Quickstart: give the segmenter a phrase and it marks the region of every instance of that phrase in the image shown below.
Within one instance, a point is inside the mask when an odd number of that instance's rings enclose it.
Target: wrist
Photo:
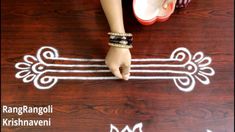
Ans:
[[[111,32],[120,33],[125,33],[125,30],[123,26],[119,27],[117,26],[113,26],[112,25],[111,30]],[[116,27],[114,28],[112,28],[112,27]]]
[[[110,46],[109,50],[110,48],[110,50],[119,51],[130,51],[129,48],[123,48],[114,46]]]

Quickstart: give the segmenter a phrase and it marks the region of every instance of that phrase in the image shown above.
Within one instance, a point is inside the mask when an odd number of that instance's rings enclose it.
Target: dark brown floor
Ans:
[[[125,124],[132,126],[136,123],[143,122],[143,132],[206,132],[206,128],[216,132],[234,132],[234,86],[233,63],[234,59],[233,42],[233,26],[233,10],[233,0],[193,0],[187,9],[177,10],[174,14],[167,22],[154,24],[155,25],[145,27],[140,25],[133,16],[131,6],[131,1],[124,1],[124,11],[126,30],[134,34],[134,47],[132,51],[133,58],[139,58],[168,57],[171,52],[178,47],[186,47],[193,53],[198,51],[202,51],[213,59],[212,66],[215,70],[215,76],[210,77],[211,85],[203,85],[197,81],[196,87],[193,92],[185,93],[179,91],[171,80],[149,80],[137,81],[131,80],[127,82],[121,81],[59,81],[57,85],[49,90],[42,91],[35,89],[32,83],[25,84],[20,80],[14,77],[16,71],[14,67],[15,63],[22,60],[23,55],[28,54],[35,54],[38,48],[45,45],[49,45],[58,49],[61,55],[68,57],[99,58],[104,58],[108,48],[107,44],[106,33],[110,30],[98,0],[62,0],[58,1],[48,0],[1,0],[1,33],[1,41],[2,47],[1,52],[1,68],[2,72],[1,77],[1,101],[2,105],[20,106],[21,105],[45,105],[52,104],[54,107],[54,114],[45,116],[52,118],[52,127],[1,127],[2,132],[45,132],[109,132],[109,128],[110,123],[115,124],[119,129],[123,128]],[[3,114],[2,117],[19,117],[15,115]],[[26,115],[21,118],[34,118],[34,115]]]

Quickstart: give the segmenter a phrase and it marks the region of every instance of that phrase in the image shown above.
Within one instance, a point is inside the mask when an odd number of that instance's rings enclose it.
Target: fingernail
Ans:
[[[129,74],[125,74],[127,75],[124,75],[124,80],[128,80],[129,78]]]

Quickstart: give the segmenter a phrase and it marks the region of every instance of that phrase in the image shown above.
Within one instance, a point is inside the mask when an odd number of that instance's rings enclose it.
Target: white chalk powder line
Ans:
[[[112,76],[114,77],[110,76],[111,77],[106,76],[88,77],[84,77],[80,76],[79,78],[79,76],[75,77],[64,77],[58,76],[60,77],[50,76],[46,76],[48,77],[66,80],[114,80],[119,78]],[[161,79],[176,79],[178,78],[187,79],[183,76],[173,76],[169,77],[165,76],[130,76],[129,79],[145,80]]]
[[[58,58],[53,58],[53,60],[65,60],[78,61],[87,62],[85,61],[90,62],[103,62],[106,60],[104,59],[91,59],[77,58],[67,58],[62,57]],[[144,62],[159,61],[168,61],[173,60],[171,59],[167,59],[155,58],[144,58],[140,59],[131,59],[132,62]],[[181,60],[179,59],[173,59],[174,60]]]
[[[107,67],[106,65],[90,64],[45,64],[46,66],[55,67],[96,67],[103,68],[107,68]],[[138,67],[136,68],[140,67],[138,68],[143,67],[148,67],[146,68],[153,67],[184,67],[184,65],[180,65],[172,64],[173,65],[165,64],[132,64],[131,67],[133,68]]]

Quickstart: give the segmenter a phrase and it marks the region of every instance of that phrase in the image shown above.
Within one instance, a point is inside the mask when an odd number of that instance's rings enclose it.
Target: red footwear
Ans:
[[[174,11],[176,3],[176,0],[162,0],[163,1],[161,4],[160,0],[133,0],[133,8],[134,14],[137,19],[141,24],[146,25],[150,25],[156,22],[162,22],[167,20],[171,15]],[[167,2],[170,1],[172,2]]]

